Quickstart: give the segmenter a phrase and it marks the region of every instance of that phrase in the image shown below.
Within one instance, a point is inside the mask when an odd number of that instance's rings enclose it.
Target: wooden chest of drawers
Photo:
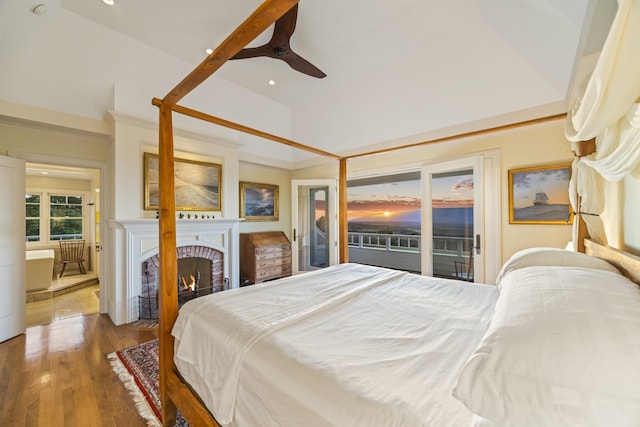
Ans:
[[[240,274],[243,281],[247,281],[252,284],[259,283],[269,280],[284,277],[291,275],[291,246],[290,242],[284,233],[279,231],[274,231],[270,232],[240,233]]]

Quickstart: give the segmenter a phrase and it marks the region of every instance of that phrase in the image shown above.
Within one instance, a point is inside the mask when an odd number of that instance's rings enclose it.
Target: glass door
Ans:
[[[337,259],[336,222],[336,193],[335,180],[293,180],[292,185],[292,258],[293,275],[301,272],[320,269],[335,264]]]
[[[471,282],[483,280],[482,262],[483,252],[483,187],[481,158],[475,157],[426,166],[423,171],[423,252],[422,256],[423,274],[439,277],[457,279]]]

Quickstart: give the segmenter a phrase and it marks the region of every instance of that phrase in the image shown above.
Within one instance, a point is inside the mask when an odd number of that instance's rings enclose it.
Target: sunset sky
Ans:
[[[377,218],[391,220],[400,213],[420,209],[421,205],[421,180],[399,182],[353,187],[348,187],[348,219],[366,218],[370,219]],[[473,205],[472,195],[473,191],[473,184],[472,175],[449,176],[433,179],[433,193],[434,207],[442,208],[451,207],[467,207]]]
[[[395,214],[406,211],[420,209],[420,199],[421,195],[420,180],[408,181],[352,187],[347,188],[348,210],[348,219],[365,218],[372,219],[370,218],[392,219]]]
[[[432,180],[432,195],[433,207],[438,208],[446,208],[469,207],[473,207],[473,175],[466,173],[459,175],[435,177]]]

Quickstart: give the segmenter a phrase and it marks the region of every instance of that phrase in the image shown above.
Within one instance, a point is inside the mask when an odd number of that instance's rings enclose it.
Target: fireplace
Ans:
[[[228,284],[224,277],[224,256],[223,252],[208,247],[193,245],[177,247],[178,273],[174,285],[178,290],[178,302],[180,306],[187,301],[195,298],[228,289]],[[155,254],[142,262],[141,269],[141,291],[139,297],[139,320],[152,320],[158,318],[158,268],[160,264],[159,254]]]
[[[133,322],[141,318],[139,296],[155,297],[159,260],[158,220],[148,219],[139,220],[109,220],[109,226],[115,231],[111,243],[117,247],[114,267],[109,273],[115,293],[108,295],[109,313],[116,325]],[[209,259],[212,264],[205,274],[203,267],[197,267],[200,271],[200,284],[202,288],[209,279],[213,292],[228,288],[239,288],[239,267],[237,254],[239,249],[239,223],[237,219],[184,219],[176,221],[176,238],[178,260],[194,257]],[[151,286],[151,293],[145,294],[142,284],[148,281]],[[185,278],[190,279],[188,271]],[[178,286],[178,277],[174,286]]]

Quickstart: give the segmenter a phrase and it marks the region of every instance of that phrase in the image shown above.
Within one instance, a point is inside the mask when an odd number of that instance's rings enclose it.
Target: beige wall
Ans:
[[[27,175],[25,180],[27,188],[49,189],[60,190],[85,191],[93,191],[91,180],[74,179],[51,177]]]
[[[377,172],[384,173],[406,169],[414,169],[424,165],[453,159],[461,155],[499,149],[501,158],[500,173],[500,218],[495,219],[500,222],[502,263],[518,250],[534,246],[564,247],[571,240],[572,232],[570,225],[539,225],[509,224],[508,205],[508,173],[509,169],[570,162],[574,156],[569,150],[569,144],[564,137],[564,120],[555,121],[488,134],[481,136],[434,144],[356,159],[348,161],[348,177],[354,177]],[[292,178],[324,178],[337,176],[337,162],[332,161],[326,165],[297,170],[292,174]]]
[[[106,137],[62,130],[58,131],[14,126],[0,123],[0,154],[21,157],[25,154],[32,154],[40,156],[44,159],[48,157],[61,158],[80,159],[106,163],[108,146]]]
[[[242,222],[240,225],[240,232],[244,233],[262,231],[282,231],[291,239],[290,233],[291,227],[291,173],[287,170],[260,165],[254,163],[240,162],[239,176],[241,181],[274,185],[278,185],[279,189],[279,221],[258,221]]]

